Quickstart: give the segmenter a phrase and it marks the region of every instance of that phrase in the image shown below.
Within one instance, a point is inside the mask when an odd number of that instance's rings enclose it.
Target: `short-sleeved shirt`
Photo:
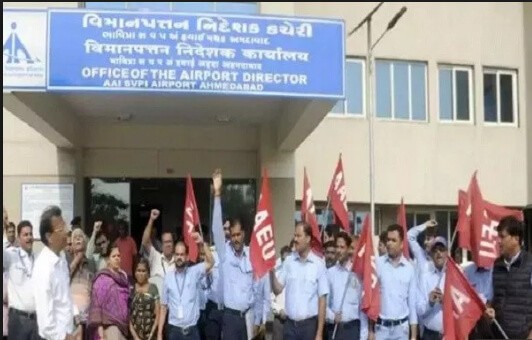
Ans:
[[[325,262],[310,251],[307,257],[304,261],[300,258],[299,254],[295,253],[287,257],[279,274],[278,279],[285,290],[285,299],[286,313],[289,318],[293,320],[302,320],[313,317],[318,316],[318,305],[319,297],[326,296],[329,292],[329,287],[326,274]]]

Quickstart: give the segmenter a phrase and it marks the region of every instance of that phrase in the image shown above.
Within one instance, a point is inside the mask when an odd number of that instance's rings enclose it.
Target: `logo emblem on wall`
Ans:
[[[17,26],[17,22],[11,22],[11,28],[12,32],[11,33],[3,44],[3,55],[7,57],[6,64],[13,64],[28,63],[26,64],[41,63],[38,57],[33,58],[20,38],[16,32]]]

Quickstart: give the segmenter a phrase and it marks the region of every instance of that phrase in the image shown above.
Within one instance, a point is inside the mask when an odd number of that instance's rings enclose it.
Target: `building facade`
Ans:
[[[3,184],[4,204],[15,221],[23,216],[23,185],[49,183],[73,184],[73,214],[82,216],[86,224],[112,200],[115,207],[112,214],[130,220],[132,235],[140,236],[149,208],[156,207],[163,211],[162,228],[174,228],[182,219],[185,176],[192,174],[203,224],[209,225],[210,195],[209,178],[214,168],[222,167],[228,185],[226,189],[228,215],[239,215],[242,205],[252,215],[256,201],[262,168],[269,168],[278,248],[289,241],[303,191],[303,168],[307,170],[319,214],[323,214],[328,189],[340,152],[343,160],[349,210],[355,229],[359,229],[363,217],[369,210],[369,124],[366,102],[366,31],[363,27],[353,35],[345,37],[345,101],[215,96],[204,97],[141,93],[133,96],[122,94],[102,96],[97,93],[4,93],[3,130],[4,167]],[[406,13],[375,47],[374,84],[375,197],[378,229],[394,221],[398,203],[404,197],[410,226],[432,218],[439,220],[441,234],[450,238],[454,229],[458,188],[466,189],[472,174],[476,169],[484,197],[498,204],[522,209],[532,201],[532,4],[520,3],[385,3],[372,19],[373,41],[386,29],[389,21],[402,6],[408,7]],[[3,8],[84,7],[98,9],[103,5],[122,10],[139,10],[236,13],[250,15],[280,15],[344,20],[346,32],[358,24],[377,3],[232,3],[203,3],[201,8],[165,3],[7,3]]]

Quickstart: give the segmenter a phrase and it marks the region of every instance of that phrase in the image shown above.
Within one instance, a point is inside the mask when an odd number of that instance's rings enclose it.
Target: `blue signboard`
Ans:
[[[134,91],[170,91],[265,95],[340,99],[344,97],[344,21],[299,18],[210,14],[159,13],[120,11],[57,10],[50,9],[49,16],[48,90],[73,91],[101,90]]]

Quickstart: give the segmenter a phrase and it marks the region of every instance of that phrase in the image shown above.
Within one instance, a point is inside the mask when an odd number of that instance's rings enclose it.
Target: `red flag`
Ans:
[[[353,265],[352,269],[358,276],[362,282],[363,289],[361,305],[361,308],[371,320],[376,321],[379,316],[380,308],[380,287],[378,283],[375,260],[371,227],[370,218],[369,214],[367,214],[364,220],[359,241],[353,255]]]
[[[185,244],[188,246],[189,252],[189,260],[193,262],[197,262],[199,252],[197,244],[192,237],[192,233],[196,232],[196,226],[200,224],[199,212],[198,211],[191,177],[189,174],[187,178],[186,189],[186,195],[184,211],[183,224],[183,236]]]
[[[346,232],[350,233],[348,212],[347,209],[347,201],[346,194],[345,179],[342,162],[341,153],[332,181],[329,189],[328,196],[329,201],[339,223],[343,228]]]
[[[255,221],[250,242],[250,260],[252,265],[255,278],[259,279],[275,267],[276,260],[275,253],[275,247],[274,230],[270,194],[268,175],[266,169],[263,175],[261,191],[257,207],[257,212],[255,217]]]
[[[506,216],[511,215],[523,221],[523,216],[522,212],[509,209],[494,204],[483,199],[475,172],[470,186],[471,202],[471,248],[473,260],[478,267],[487,268],[491,268],[495,260],[499,255],[499,249],[498,244],[499,240],[496,228],[502,218]]]
[[[311,247],[314,253],[319,256],[323,256],[321,237],[320,231],[317,219],[315,212],[315,207],[311,188],[310,183],[308,179],[306,168],[304,170],[304,179],[303,194],[301,206],[301,217],[302,221],[307,223],[311,225],[312,230],[312,234]]]
[[[448,256],[446,267],[446,273],[442,305],[443,313],[444,339],[448,340],[461,339],[467,339],[471,331],[485,310],[485,306],[474,289],[473,289],[456,263]]]
[[[458,219],[456,227],[459,236],[458,239],[458,246],[471,251],[470,233],[471,231],[471,200],[469,190],[466,192],[462,190],[459,190],[458,195]]]
[[[404,232],[405,238],[407,234],[407,232],[406,209],[404,204],[404,200],[405,199],[401,198],[401,203],[397,211],[397,221],[396,223],[402,227]],[[405,243],[405,245],[403,248],[403,254],[405,258],[410,259],[410,255],[409,250],[408,243]]]

